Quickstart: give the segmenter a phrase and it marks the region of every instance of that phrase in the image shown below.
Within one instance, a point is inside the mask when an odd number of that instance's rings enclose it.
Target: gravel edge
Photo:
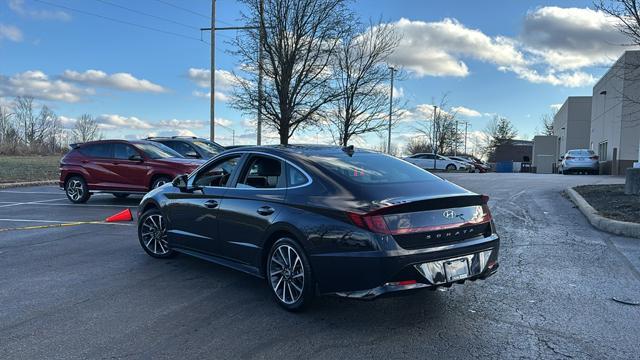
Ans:
[[[47,180],[43,181],[22,182],[8,183],[0,183],[0,189],[12,188],[17,187],[23,187],[30,186],[45,185],[58,184],[59,180]]]
[[[619,235],[636,238],[640,238],[640,224],[615,220],[604,217],[599,214],[574,188],[570,187],[565,190],[565,192],[571,200],[584,215],[593,226],[603,231]]]

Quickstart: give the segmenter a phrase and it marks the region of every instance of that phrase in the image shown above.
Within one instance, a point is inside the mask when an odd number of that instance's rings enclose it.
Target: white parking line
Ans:
[[[41,203],[45,203],[43,202],[58,201],[63,200],[66,198],[58,198],[54,199],[50,199],[37,201],[26,202],[22,202],[14,203],[10,204],[0,205],[0,208],[24,205],[34,204],[45,205]]]
[[[22,191],[4,190],[0,190],[0,193],[5,193],[24,194],[50,194],[57,195],[65,193],[61,190],[57,192],[42,192],[26,191]]]
[[[115,222],[93,221],[68,221],[48,220],[26,219],[20,219],[0,218],[0,222],[33,222],[37,223],[58,224],[90,224],[107,225],[134,226],[133,222]]]

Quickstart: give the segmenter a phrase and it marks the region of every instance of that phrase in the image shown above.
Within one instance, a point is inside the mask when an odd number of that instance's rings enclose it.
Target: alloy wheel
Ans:
[[[278,247],[273,252],[269,261],[269,270],[271,286],[279,300],[288,305],[293,304],[299,300],[303,293],[304,285],[304,266],[300,257],[296,250],[289,245],[283,244]]]
[[[67,194],[73,201],[77,201],[79,200],[84,196],[85,192],[84,186],[80,180],[72,179],[67,185]]]
[[[142,225],[141,233],[144,246],[152,253],[158,255],[166,255],[170,250],[168,244],[166,230],[166,224],[161,214],[152,214],[145,219]]]

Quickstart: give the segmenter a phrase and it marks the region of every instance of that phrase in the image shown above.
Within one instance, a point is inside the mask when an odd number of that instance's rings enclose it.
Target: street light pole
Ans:
[[[393,66],[390,66],[389,68],[391,72],[390,85],[390,94],[389,111],[388,130],[388,134],[387,153],[391,155],[391,135],[392,123],[393,101],[393,96],[394,78],[394,74],[396,70]]]
[[[216,4],[216,0],[212,0],[211,26],[210,39],[211,44],[210,57],[210,139],[212,142],[215,141],[215,85],[214,87],[215,81],[215,20]]]
[[[468,123],[469,122],[465,121],[465,134],[464,145],[464,149],[465,157],[467,154],[467,141],[468,127]]]
[[[264,18],[264,0],[260,0],[259,7],[259,22],[260,20],[259,29],[259,43],[258,66],[258,100],[257,123],[257,137],[256,141],[258,146],[261,146],[262,124],[263,90],[263,47],[265,35]]]
[[[433,168],[435,171],[436,167],[437,149],[436,141],[437,143],[437,132],[436,119],[437,107],[438,106],[434,105],[433,118],[433,140],[432,145],[434,154],[433,163]]]

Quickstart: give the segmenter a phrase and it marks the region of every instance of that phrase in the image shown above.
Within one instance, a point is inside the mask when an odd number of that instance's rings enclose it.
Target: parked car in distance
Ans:
[[[473,193],[397,158],[371,151],[324,145],[246,147],[228,151],[211,160],[191,174],[177,177],[171,184],[154,190],[145,195],[138,208],[138,240],[146,253],[155,258],[167,258],[183,253],[236,269],[264,279],[277,303],[288,310],[295,311],[309,304],[315,295],[330,294],[353,298],[372,299],[385,294],[445,286],[486,278],[497,272],[499,242],[487,203],[488,197]]]
[[[221,152],[227,150],[222,146],[209,140],[201,138],[184,136],[174,136],[170,137],[150,137],[145,140],[148,140],[158,142],[174,150],[186,158],[204,159],[208,159],[215,156]]]
[[[472,166],[468,163],[463,161],[454,160],[448,157],[441,155],[436,155],[432,153],[418,153],[402,159],[407,161],[419,167],[427,170],[434,169],[434,164],[436,170],[444,170],[448,171],[465,170],[469,169]]]
[[[579,173],[581,172],[595,175],[599,174],[599,158],[592,149],[575,149],[569,151],[559,159],[560,163],[558,170],[560,174]]]
[[[464,162],[469,164],[470,165],[469,172],[485,173],[486,172],[490,170],[490,166],[489,166],[478,159],[474,157],[458,156],[450,156],[451,159]]]
[[[124,198],[133,193],[145,193],[166,183],[170,182],[178,175],[191,172],[205,161],[186,158],[160,143],[142,140],[136,141],[114,140],[103,140],[77,144],[71,144],[71,150],[61,159],[59,185],[64,189],[69,200],[74,203],[84,203],[89,199],[92,193],[101,192],[110,193],[119,198]]]

